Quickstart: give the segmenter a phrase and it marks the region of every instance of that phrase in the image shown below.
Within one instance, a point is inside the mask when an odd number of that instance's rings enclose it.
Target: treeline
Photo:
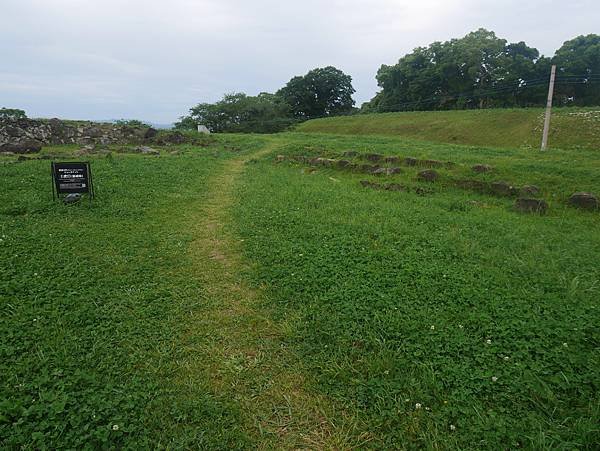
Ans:
[[[545,106],[551,65],[557,65],[555,104],[561,106],[600,106],[600,36],[593,34],[577,37],[564,43],[552,58],[542,56],[537,49],[528,46],[523,42],[511,43],[499,38],[491,31],[480,29],[458,39],[433,43],[427,47],[419,47],[403,57],[394,66],[382,65],[378,71],[376,77],[380,91],[359,109],[354,108],[352,78],[333,66],[315,69],[303,76],[295,77],[274,94],[264,93],[254,96],[238,93],[225,95],[221,101],[214,103],[202,103],[192,108],[189,115],[181,118],[175,128],[195,129],[200,122],[214,132],[246,132],[271,133],[283,130],[297,122],[314,118],[345,114],[418,110],[434,110]]]
[[[580,36],[564,43],[552,58],[542,57],[537,49],[527,46],[524,42],[510,43],[497,37],[494,32],[480,29],[461,38],[443,42],[435,42],[427,47],[420,47],[402,58],[393,66],[382,65],[377,73],[376,78],[381,91],[369,102],[363,105],[362,111],[373,112],[504,107],[524,107],[545,105],[550,71],[553,64],[557,65],[557,74],[555,90],[555,104],[563,106],[581,106],[600,105],[600,35]]]
[[[332,66],[312,70],[305,75],[292,78],[288,83],[274,94],[262,93],[256,96],[249,96],[243,93],[226,94],[223,99],[215,103],[202,103],[190,109],[190,115],[183,117],[174,126],[179,129],[195,129],[199,123],[206,126],[213,132],[242,132],[271,133],[280,131],[299,121],[316,118],[351,113],[354,107],[352,78]]]

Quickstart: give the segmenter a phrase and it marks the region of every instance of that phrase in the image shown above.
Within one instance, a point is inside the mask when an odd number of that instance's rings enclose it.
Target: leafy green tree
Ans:
[[[323,68],[313,69],[305,75],[293,77],[286,85],[276,93],[280,97],[291,107],[292,115],[300,120],[351,113],[355,102],[352,97],[355,91],[352,85],[352,78],[333,66]]]
[[[202,103],[190,109],[190,115],[183,118],[176,124],[176,128],[185,129],[195,129],[199,123],[206,126],[213,132],[242,132],[271,133],[281,131],[295,122],[291,116],[289,106],[276,95],[268,93],[261,93],[257,96],[249,96],[243,93],[234,93],[224,95],[223,99],[215,103]]]
[[[0,108],[0,119],[20,119],[25,118],[27,117],[25,111],[20,109],[14,109],[8,108],[2,107],[4,108]]]
[[[151,126],[139,120],[135,119],[120,119],[113,122],[117,125],[123,126],[138,127],[149,127]]]
[[[181,116],[179,121],[174,123],[174,129],[179,130],[197,130],[197,124],[198,126],[197,120],[190,116]]]
[[[565,42],[555,55],[551,63],[557,64],[557,80],[556,95],[558,103],[582,106],[600,105],[600,35],[591,34],[584,36],[580,36]]]
[[[532,98],[528,97],[532,86],[526,82],[538,78],[537,62],[541,59],[537,50],[529,47],[523,42],[508,44],[506,40],[498,38],[494,32],[483,29],[479,29],[459,39],[455,39],[445,42],[434,42],[430,46],[417,48],[402,58],[393,66],[381,65],[376,77],[381,90],[372,100],[363,106],[363,111],[386,111],[473,108],[482,108],[494,106],[511,106],[539,101],[539,90]]]

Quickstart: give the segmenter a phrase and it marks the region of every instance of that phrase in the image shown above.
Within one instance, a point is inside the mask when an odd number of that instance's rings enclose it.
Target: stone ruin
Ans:
[[[0,153],[12,153],[19,154],[39,152],[44,145],[78,144],[83,145],[138,144],[146,142],[157,135],[157,130],[146,126],[139,126],[117,125],[109,123],[80,122],[55,119],[45,120],[22,118],[18,119],[0,119]]]

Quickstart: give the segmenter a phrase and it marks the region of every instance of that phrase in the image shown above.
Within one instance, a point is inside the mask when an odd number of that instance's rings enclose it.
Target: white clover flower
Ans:
[[[487,345],[491,345],[492,341],[491,343],[491,339],[487,339],[486,342]]]
[[[509,359],[509,356],[505,356],[502,358],[506,361],[510,360]]]
[[[435,330],[435,326],[433,325],[431,325],[430,328],[431,330]]]
[[[112,430],[116,431],[120,429],[119,428],[118,424],[114,424],[112,427]]]
[[[563,344],[564,347],[568,347],[568,345],[565,341]]]
[[[498,378],[496,376],[492,376],[491,380],[493,381],[491,382],[497,382]]]
[[[452,424],[450,426],[450,430],[453,431],[455,431],[456,430],[456,426]]]
[[[461,324],[460,323],[458,327],[461,329],[462,329],[465,327]]]
[[[415,405],[415,409],[421,409],[422,405],[420,403],[416,403]]]

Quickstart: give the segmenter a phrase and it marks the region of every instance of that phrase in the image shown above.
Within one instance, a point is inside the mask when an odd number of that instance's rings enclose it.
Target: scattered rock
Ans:
[[[508,183],[503,181],[499,181],[491,183],[490,187],[492,192],[497,195],[504,196],[511,196],[517,193],[518,189],[512,186]]]
[[[433,182],[439,178],[439,174],[434,170],[425,170],[418,173],[417,178],[420,180],[429,182]]]
[[[276,160],[277,162],[281,162],[285,161],[285,156],[283,155],[277,155]]]
[[[441,167],[445,164],[442,162],[437,160],[433,160],[430,159],[426,160],[421,160],[420,163],[422,166],[431,167]]]
[[[381,167],[377,165],[373,165],[363,164],[364,165],[360,165],[359,168],[360,172],[365,173],[372,174],[380,168]]]
[[[479,164],[472,166],[472,170],[477,173],[484,173],[488,172],[492,170],[492,167],[486,164]]]
[[[160,152],[157,150],[147,146],[137,146],[139,147],[135,147],[134,151],[141,154],[148,155],[159,156]]]
[[[599,203],[598,199],[594,194],[585,192],[578,192],[571,195],[568,202],[572,206],[579,208],[590,210],[594,210],[599,208]]]
[[[155,137],[158,133],[158,132],[155,128],[151,127],[147,129],[144,135],[144,139],[151,139]]]
[[[370,153],[372,154],[366,154],[365,157],[368,160],[374,162],[381,161],[384,157],[383,155],[374,153]]]
[[[534,213],[545,214],[548,208],[548,204],[544,200],[531,198],[520,198],[516,200],[515,207],[516,210],[523,213]]]
[[[361,186],[376,189],[380,189],[383,187],[378,183],[372,182],[367,180],[363,180],[361,181],[360,182]]]
[[[8,142],[0,144],[0,153],[6,153],[10,152],[16,154],[37,153],[41,151],[42,146],[41,142],[33,139],[25,139],[18,142]]]
[[[423,196],[432,192],[432,190],[427,188],[421,187],[416,187],[415,189],[415,193],[418,195]]]
[[[411,157],[408,157],[404,158],[404,164],[408,166],[416,166],[418,161],[416,158]]]
[[[152,138],[154,143],[159,145],[182,144],[189,140],[185,135],[178,131],[164,131],[159,134],[153,138]]]
[[[490,189],[488,183],[482,181],[476,180],[465,179],[456,181],[456,186],[460,188],[474,190],[480,192],[488,192]]]
[[[409,188],[406,186],[401,184],[395,183],[390,183],[386,185],[385,184],[385,189],[391,191],[398,191],[409,192]]]
[[[520,191],[522,195],[531,196],[535,196],[539,194],[540,190],[537,186],[533,185],[525,185],[521,187]]]
[[[82,197],[80,193],[71,193],[66,195],[63,199],[63,203],[68,204],[72,204],[76,203],[80,201]]]
[[[316,162],[317,162],[318,165],[326,166],[327,167],[331,167],[335,165],[337,160],[325,158],[317,158]]]
[[[401,169],[396,167],[390,168],[386,168],[382,167],[373,171],[374,176],[375,175],[390,175],[397,174],[401,172]]]

